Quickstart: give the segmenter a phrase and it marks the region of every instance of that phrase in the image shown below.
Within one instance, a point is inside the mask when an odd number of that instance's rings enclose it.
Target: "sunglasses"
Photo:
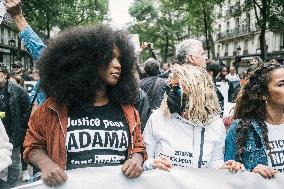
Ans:
[[[12,66],[12,68],[21,68],[21,66]]]
[[[172,91],[173,91],[175,95],[180,96],[182,96],[182,88],[178,85],[173,86],[170,84],[168,85],[166,85],[166,90],[165,90],[167,95]]]

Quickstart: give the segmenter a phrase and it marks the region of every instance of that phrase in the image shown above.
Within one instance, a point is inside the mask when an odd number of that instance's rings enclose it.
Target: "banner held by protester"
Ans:
[[[133,179],[129,179],[122,174],[120,165],[116,167],[102,167],[78,169],[68,171],[68,179],[66,183],[56,188],[59,189],[86,189],[90,188],[103,189],[107,188],[126,189],[152,189],[163,189],[168,188],[189,189],[240,189],[238,188],[247,189],[279,189],[284,187],[284,174],[277,174],[276,178],[270,179],[264,179],[258,174],[247,172],[232,173],[226,170],[205,169],[183,168],[175,167],[169,172],[159,170],[147,171],[142,174],[139,178]],[[15,188],[18,189],[48,189],[49,187],[43,184],[41,180],[35,183]]]

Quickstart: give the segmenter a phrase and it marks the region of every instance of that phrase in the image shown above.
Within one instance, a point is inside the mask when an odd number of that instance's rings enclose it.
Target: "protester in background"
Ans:
[[[164,95],[166,84],[166,80],[162,78],[159,77],[159,62],[156,60],[152,58],[150,58],[144,62],[144,68],[145,72],[147,75],[147,77],[141,80],[140,81],[140,85],[141,89],[145,91],[151,101],[151,109],[157,109],[160,105]]]
[[[224,99],[224,103],[227,103],[228,101],[228,95],[229,85],[229,81],[230,80],[226,79],[226,75],[228,74],[228,70],[226,66],[221,66],[220,68],[220,72],[218,77],[216,79],[216,86],[220,91],[222,94]]]
[[[139,92],[135,103],[135,107],[139,113],[141,124],[141,133],[143,133],[144,129],[149,118],[151,114],[152,113],[150,100],[146,93],[140,88],[139,87]]]
[[[17,75],[13,75],[10,77],[10,81],[14,82],[14,83],[19,85],[24,88],[24,80],[21,76]]]
[[[203,68],[189,64],[175,65],[172,68],[172,76],[170,85],[168,86],[167,95],[164,99],[160,108],[151,115],[147,123],[143,136],[143,140],[146,147],[149,158],[144,164],[144,169],[149,170],[157,168],[169,171],[172,166],[186,167],[203,168],[229,169],[234,172],[244,167],[241,164],[234,161],[223,162],[224,155],[223,152],[224,148],[225,130],[222,120],[219,116],[220,109],[214,86],[212,79]]]
[[[3,189],[8,189],[9,187],[4,180],[2,180],[3,173],[6,168],[10,165],[12,164],[11,155],[12,154],[11,152],[13,147],[11,143],[9,143],[9,138],[6,133],[3,123],[2,123],[1,119],[5,116],[3,112],[0,113],[4,115],[0,115],[0,188]]]
[[[144,66],[142,65],[137,65],[137,69],[139,76],[139,80],[141,80],[147,77],[147,74],[145,73]]]
[[[50,186],[56,186],[65,182],[67,178],[65,170],[95,166],[111,166],[122,165],[122,171],[127,177],[132,178],[140,176],[143,170],[141,166],[146,156],[145,148],[142,141],[140,119],[138,113],[133,106],[138,92],[138,87],[134,76],[135,62],[135,56],[132,46],[129,41],[129,36],[122,31],[115,31],[104,25],[99,25],[95,27],[87,26],[70,29],[60,34],[49,43],[40,60],[40,67],[41,87],[49,97],[30,118],[28,129],[24,144],[25,149],[24,158],[31,164],[39,168],[42,172],[42,181]],[[78,138],[84,136],[93,138],[80,146]],[[118,138],[113,142],[111,137]]]
[[[46,47],[43,42],[28,24],[24,17],[22,13],[21,5],[21,1],[17,0],[4,0],[4,4],[8,13],[10,14],[20,33],[19,37],[20,37],[22,42],[34,61],[37,62],[42,53]],[[31,100],[36,96],[35,102],[35,106],[33,106],[33,109],[36,110],[40,104],[41,105],[46,99],[46,96],[44,92],[37,87],[38,85],[39,87],[39,81],[34,88],[31,94]]]
[[[0,66],[0,112],[5,112],[5,116],[2,120],[10,140],[14,147],[12,151],[12,165],[8,169],[8,173],[7,182],[10,187],[14,187],[17,181],[18,181],[20,161],[20,147],[23,143],[23,139],[25,132],[27,128],[27,124],[30,114],[29,97],[27,92],[20,86],[9,81],[9,74],[7,68],[2,63]]]
[[[250,63],[251,66],[258,67],[262,64],[262,59],[260,57],[257,56],[253,57],[253,58]]]
[[[284,146],[282,145],[284,136],[284,68],[278,64],[269,64],[267,65],[262,65],[253,72],[248,81],[243,87],[242,90],[237,99],[234,115],[235,120],[228,132],[226,139],[225,156],[225,160],[235,160],[244,164],[245,168],[266,178],[273,178],[277,172],[284,172],[283,157]]]
[[[206,68],[206,61],[208,58],[203,48],[202,43],[201,41],[193,39],[186,39],[177,45],[176,50],[176,54],[179,65],[180,64],[188,63],[194,65],[200,66],[204,68]]]
[[[25,182],[30,180],[30,176],[27,168],[28,166],[28,165],[23,159],[23,152],[24,150],[23,145],[21,145],[20,146],[21,159],[22,171],[22,181]],[[21,76],[17,75],[13,75],[15,76],[11,76],[10,81],[12,81],[17,84],[24,88],[24,80]],[[21,144],[22,144],[23,144],[24,140],[24,136],[23,136],[22,139]],[[23,130],[23,135],[24,135],[25,135],[26,131],[27,130]],[[26,124],[25,128],[29,127]]]
[[[230,66],[230,72],[231,73],[227,74],[225,78],[229,80],[230,82],[239,81],[240,81],[240,77],[239,76],[236,72],[236,68],[234,66]]]
[[[162,66],[162,70],[160,74],[160,77],[163,78],[167,79],[168,78],[171,71],[170,72],[170,67],[169,63],[163,63]]]
[[[213,62],[213,61],[209,61],[211,62],[206,64],[206,69],[210,76],[211,76],[214,83],[216,92],[218,99],[221,110],[221,116],[223,115],[224,107],[224,98],[219,88],[217,88],[216,83],[216,78],[217,78],[219,74],[220,68],[219,64]]]
[[[246,83],[246,82],[248,78],[248,74],[247,70],[245,71],[241,74],[240,80],[240,84],[241,86]]]
[[[229,81],[228,99],[228,100],[230,103],[234,103],[236,97],[240,89],[240,78],[238,74],[236,72],[236,68],[233,66],[231,66],[230,69],[230,73],[226,75],[226,79],[230,80]]]
[[[28,75],[24,73],[24,69],[22,63],[20,61],[16,61],[16,62],[12,64],[12,75],[21,76],[24,80],[25,81],[30,81],[32,80]]]
[[[247,73],[247,82],[248,80],[253,73],[255,69],[256,68],[252,66],[248,68]]]
[[[32,71],[32,80],[34,81],[38,81],[40,79],[39,75],[39,71],[36,69]]]
[[[143,133],[145,126],[149,118],[151,113],[152,113],[151,106],[151,102],[147,94],[140,88],[139,89],[139,93],[136,99],[135,103],[135,107],[139,113],[141,124],[141,132]],[[139,82],[140,78],[138,70],[138,66],[136,65],[135,75],[135,79]]]

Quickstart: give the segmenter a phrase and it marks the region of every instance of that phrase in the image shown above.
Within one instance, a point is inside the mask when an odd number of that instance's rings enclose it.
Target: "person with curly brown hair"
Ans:
[[[237,98],[234,116],[235,120],[228,131],[225,144],[225,160],[235,160],[244,164],[246,169],[259,174],[266,178],[273,178],[277,172],[284,172],[284,107],[284,67],[278,64],[268,64],[266,65],[261,65],[253,72],[248,81],[243,87]]]
[[[40,169],[42,173],[41,177],[44,183],[50,186],[56,186],[65,182],[67,178],[66,170],[88,167],[111,166],[122,165],[122,173],[130,178],[139,177],[143,171],[142,164],[147,156],[142,140],[139,114],[133,105],[138,93],[138,84],[134,77],[135,59],[133,48],[129,40],[129,35],[123,31],[117,31],[106,25],[98,25],[73,28],[61,33],[54,39],[50,41],[48,46],[40,58],[39,67],[41,79],[40,87],[47,94],[48,98],[30,118],[29,125],[24,144],[24,157],[27,162]]]

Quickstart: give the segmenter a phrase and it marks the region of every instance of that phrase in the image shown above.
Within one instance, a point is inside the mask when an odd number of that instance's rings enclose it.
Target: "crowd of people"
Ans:
[[[120,166],[123,174],[130,179],[138,177],[145,171],[156,169],[169,171],[175,167],[185,167],[219,169],[226,169],[234,173],[238,171],[248,171],[259,174],[266,178],[271,178],[284,171],[284,130],[284,67],[278,63],[263,63],[259,60],[253,61],[249,70],[241,77],[236,72],[236,68],[209,61],[200,41],[193,39],[186,39],[176,46],[176,62],[172,64],[161,64],[154,55],[143,63],[139,63],[127,31],[114,29],[104,24],[71,28],[60,33],[45,45],[28,24],[22,14],[20,0],[5,0],[5,6],[18,27],[22,41],[36,63],[39,71],[33,73],[33,79],[38,81],[30,98],[22,83],[29,78],[23,73],[19,62],[15,62],[12,75],[4,65],[0,64],[0,171],[8,168],[7,179],[0,179],[0,188],[10,188],[15,186],[18,180],[21,162],[23,171],[28,174],[22,178],[24,182],[30,179],[27,171],[27,164],[33,167],[34,174],[39,171],[42,181],[49,186],[58,186],[68,180],[68,170],[87,167]]]

